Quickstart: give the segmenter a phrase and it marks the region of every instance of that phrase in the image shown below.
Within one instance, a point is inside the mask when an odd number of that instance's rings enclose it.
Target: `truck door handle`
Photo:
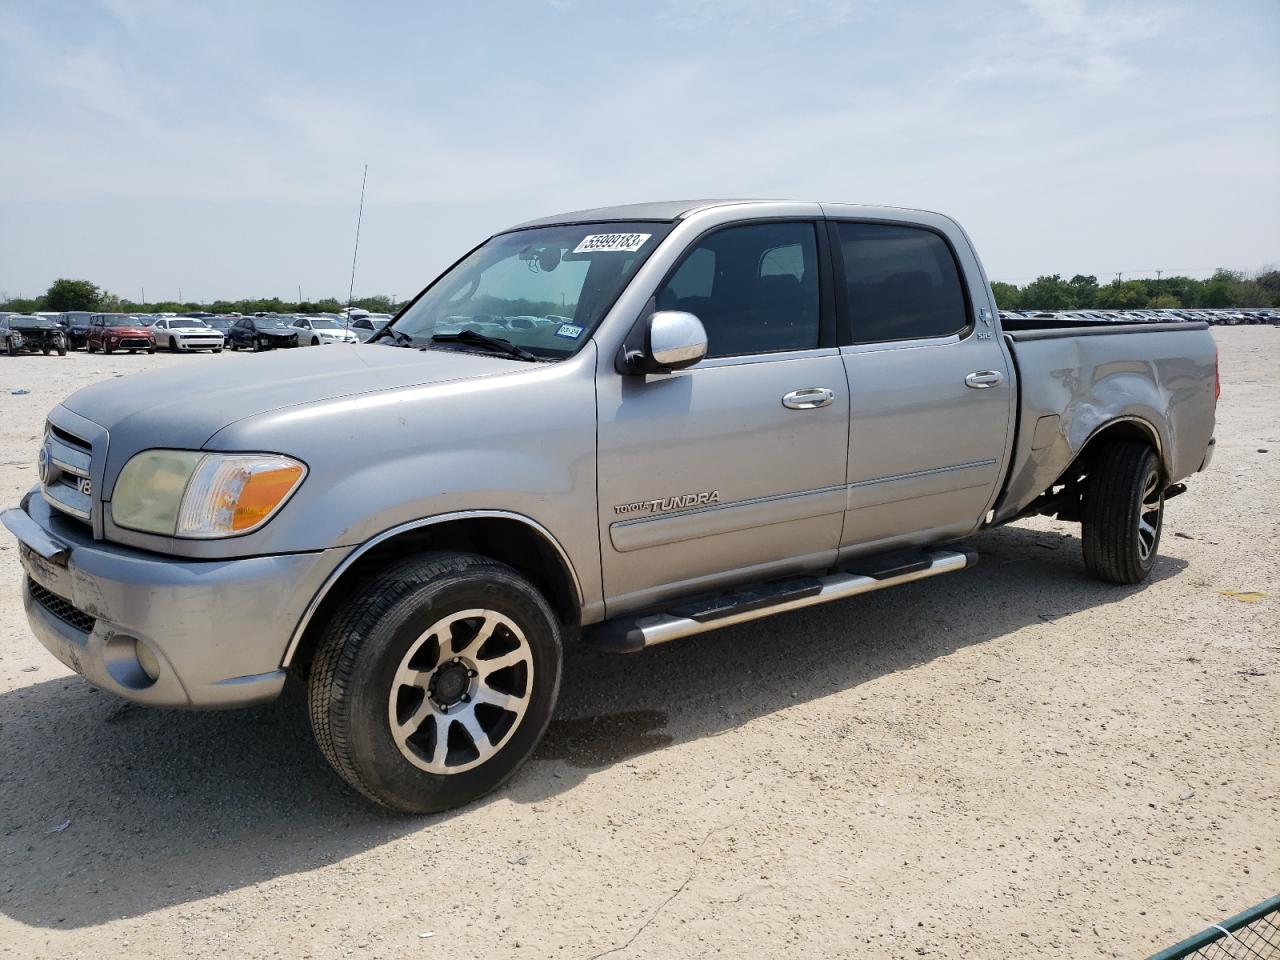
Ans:
[[[1004,378],[1002,373],[998,371],[987,370],[972,372],[965,377],[965,382],[966,386],[976,389],[983,389],[992,387],[1001,383]]]
[[[789,409],[803,410],[824,407],[832,403],[836,397],[833,390],[826,388],[812,387],[795,390],[783,396],[782,401],[783,406]]]

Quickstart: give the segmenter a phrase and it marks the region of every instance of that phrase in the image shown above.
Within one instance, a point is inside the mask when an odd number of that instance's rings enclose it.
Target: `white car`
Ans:
[[[298,317],[291,325],[300,331],[298,341],[299,345],[324,345],[336,343],[356,343],[360,340],[355,331],[345,327],[340,321],[321,317]]]
[[[173,316],[157,318],[151,326],[155,335],[156,345],[174,352],[208,350],[218,354],[223,350],[225,338],[222,332],[198,318]]]

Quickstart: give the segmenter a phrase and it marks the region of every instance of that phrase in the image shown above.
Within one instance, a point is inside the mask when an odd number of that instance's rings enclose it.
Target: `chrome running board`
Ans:
[[[963,569],[975,565],[979,557],[972,551],[939,550],[910,555],[901,554],[850,561],[843,570],[824,576],[800,576],[745,588],[695,601],[676,602],[666,611],[608,621],[584,630],[584,642],[603,651],[630,654],[655,645],[780,613],[843,599]]]

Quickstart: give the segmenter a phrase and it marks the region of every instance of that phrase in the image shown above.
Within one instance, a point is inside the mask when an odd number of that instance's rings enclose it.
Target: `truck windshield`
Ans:
[[[471,332],[505,340],[543,359],[562,359],[577,351],[638,269],[671,229],[672,224],[657,222],[612,222],[553,226],[517,231],[493,237],[440,277],[392,326],[395,333],[407,335],[414,345],[430,346],[432,336]],[[387,342],[406,342],[404,337],[393,337]],[[457,350],[458,343],[451,340],[446,347]]]

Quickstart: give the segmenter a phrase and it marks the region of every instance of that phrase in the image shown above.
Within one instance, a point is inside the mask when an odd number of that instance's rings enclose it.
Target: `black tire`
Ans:
[[[219,354],[223,351],[223,347],[214,347],[211,352],[214,354]]]
[[[315,346],[319,345],[319,339],[315,337],[313,337],[311,341],[311,346]]]
[[[104,344],[102,348],[103,355],[109,355],[113,353],[113,348],[109,347]]]
[[[51,352],[51,348],[47,346],[41,348],[44,356],[49,356]]]
[[[507,780],[531,754],[544,733],[558,697],[562,665],[561,627],[540,591],[510,567],[481,556],[439,551],[396,563],[360,586],[324,627],[310,671],[308,701],[313,733],[324,756],[347,783],[374,802],[407,814],[434,813],[461,806],[493,790]],[[525,713],[502,733],[497,750],[488,759],[460,772],[436,773],[421,768],[404,755],[392,735],[390,698],[401,663],[425,631],[444,617],[473,608],[495,611],[518,626],[528,647],[530,676],[524,673]],[[432,672],[440,672],[447,656],[442,650]],[[432,718],[433,737],[439,737],[440,721]],[[444,721],[447,737],[454,721]]]
[[[1159,458],[1151,445],[1138,441],[1106,443],[1093,459],[1086,483],[1082,516],[1082,545],[1086,569],[1095,579],[1118,584],[1136,584],[1148,578],[1155,563],[1162,531],[1165,483]]]
[[[66,347],[58,347],[57,352],[60,357],[65,357],[68,351]]]
[[[168,347],[170,351],[175,353],[178,352],[178,349],[175,338],[171,337],[169,339]]]
[[[16,357],[19,351],[12,339],[6,339],[6,352],[11,357]]]
[[[157,351],[157,349],[154,345],[146,350],[147,355],[154,355]]]

